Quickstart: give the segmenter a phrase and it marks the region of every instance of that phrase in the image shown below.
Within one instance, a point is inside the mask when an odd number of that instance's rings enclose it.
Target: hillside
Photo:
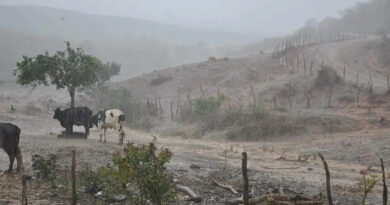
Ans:
[[[114,87],[123,87],[129,90],[141,103],[145,103],[147,98],[153,101],[158,99],[163,108],[163,120],[155,123],[164,130],[172,117],[170,105],[172,106],[174,115],[187,104],[189,98],[194,100],[203,96],[223,96],[222,107],[222,113],[226,113],[240,106],[246,107],[251,105],[254,101],[263,105],[259,106],[269,111],[275,120],[286,120],[287,127],[277,133],[264,134],[265,130],[252,130],[247,132],[247,139],[255,139],[259,136],[269,137],[275,135],[292,135],[303,134],[307,135],[325,133],[330,129],[334,131],[347,132],[362,129],[365,125],[376,126],[374,122],[382,116],[390,117],[380,112],[362,119],[360,115],[361,110],[350,110],[356,108],[356,96],[357,91],[355,84],[357,73],[359,73],[358,87],[361,87],[359,93],[359,103],[361,107],[372,109],[367,83],[371,74],[373,80],[374,106],[379,106],[381,110],[388,102],[386,76],[389,71],[383,61],[381,48],[383,43],[381,38],[371,37],[325,44],[318,44],[300,47],[288,54],[294,58],[294,66],[271,58],[271,54],[262,54],[236,58],[211,59],[207,61],[180,66],[157,71],[117,83]],[[324,67],[335,70],[340,80],[331,87],[317,83],[324,77],[318,77],[322,62]],[[226,131],[227,127],[235,129],[242,129],[242,126],[237,126],[237,121],[230,125],[224,124],[221,128]],[[192,122],[187,118],[179,118],[176,122]],[[314,62],[311,73],[309,72],[310,62]],[[260,124],[254,123],[248,127],[255,127]],[[217,131],[220,129],[212,129],[208,131]],[[217,123],[225,123],[223,117],[222,121]],[[229,136],[229,132],[222,135]],[[345,80],[343,76],[345,67]],[[240,139],[245,139],[244,134]]]
[[[318,71],[321,63],[333,67],[341,76],[343,71],[344,66],[346,66],[346,81],[352,85],[359,70],[361,83],[365,84],[368,79],[369,72],[371,72],[375,81],[375,87],[383,91],[387,86],[385,81],[387,69],[379,60],[379,54],[375,53],[380,45],[381,40],[378,38],[367,38],[328,44],[322,44],[301,48],[299,56],[301,63],[299,68],[295,67],[287,66],[276,61],[271,58],[271,54],[262,54],[236,58],[224,58],[179,66],[161,70],[146,74],[127,80],[117,83],[118,86],[122,86],[129,89],[137,96],[145,96],[152,97],[156,94],[166,99],[172,99],[176,97],[180,94],[186,94],[187,91],[191,91],[192,96],[200,96],[200,87],[202,87],[206,95],[215,95],[218,90],[229,96],[243,97],[250,98],[250,86],[252,85],[259,96],[266,99],[273,96],[271,91],[291,81],[303,84],[315,80]],[[312,59],[313,61],[313,68],[311,77],[308,72],[306,79],[303,70],[303,55],[306,55],[306,65],[308,70]],[[170,79],[158,85],[151,85],[153,80],[162,77],[169,77]]]
[[[186,63],[200,61],[210,56],[223,56],[229,54],[240,55],[247,53],[237,49],[241,43],[248,42],[245,36],[233,33],[196,29],[184,28],[172,25],[165,25],[131,18],[95,15],[65,10],[41,7],[27,6],[10,6],[0,5],[0,80],[12,80],[12,71],[23,55],[33,56],[46,51],[53,52],[64,49],[66,41],[70,41],[72,45],[83,48],[87,52],[100,58],[105,61],[115,61],[122,64],[121,75],[117,78],[122,80],[156,70]]]
[[[96,15],[66,10],[42,7],[28,6],[12,6],[0,5],[0,29],[4,29],[15,30],[44,36],[45,37],[54,37],[65,40],[67,39],[75,41],[84,41],[88,40],[92,41],[111,40],[121,40],[129,38],[147,38],[179,44],[193,44],[190,42],[201,42],[218,44],[225,41],[231,40],[244,39],[239,34],[207,30],[184,28],[173,25],[160,24],[133,18]]]

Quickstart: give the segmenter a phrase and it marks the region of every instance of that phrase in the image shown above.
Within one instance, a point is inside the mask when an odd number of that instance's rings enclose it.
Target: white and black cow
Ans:
[[[99,142],[102,142],[102,137],[104,133],[104,142],[106,142],[106,133],[107,129],[114,129],[118,131],[119,135],[119,144],[123,144],[123,141],[125,137],[125,133],[123,129],[123,124],[125,120],[125,116],[123,112],[119,109],[102,109],[104,110],[100,110],[97,114],[93,115],[91,119],[91,123],[97,127],[100,131],[100,138]]]
[[[7,154],[9,158],[9,162],[10,162],[8,171],[11,172],[13,168],[13,164],[15,159],[19,160],[17,156],[18,154],[17,150],[19,142],[20,134],[21,131],[19,127],[10,123],[1,123],[0,121],[0,148],[4,149]],[[19,169],[19,162],[18,165],[17,169]]]

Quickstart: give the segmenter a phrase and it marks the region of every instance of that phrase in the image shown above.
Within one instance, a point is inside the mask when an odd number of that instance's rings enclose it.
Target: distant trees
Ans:
[[[17,78],[17,83],[23,85],[28,85],[35,86],[42,85],[46,86],[53,85],[58,89],[67,89],[71,99],[70,107],[75,107],[75,94],[77,88],[86,88],[97,84],[101,86],[114,75],[119,74],[120,69],[120,65],[114,62],[110,63],[102,63],[102,61],[93,56],[85,54],[83,50],[80,48],[75,49],[71,48],[70,43],[66,41],[66,49],[63,51],[58,51],[52,56],[47,52],[38,55],[34,57],[23,56],[23,60],[17,63],[17,69],[14,70],[14,74]]]

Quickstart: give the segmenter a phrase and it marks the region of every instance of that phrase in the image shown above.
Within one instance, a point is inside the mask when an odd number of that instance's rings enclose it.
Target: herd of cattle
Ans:
[[[89,134],[89,129],[95,126],[100,130],[100,143],[102,140],[102,136],[104,136],[104,142],[106,142],[106,133],[107,129],[114,129],[118,131],[119,135],[119,144],[123,144],[123,141],[125,137],[125,133],[123,129],[123,124],[125,120],[125,115],[121,110],[117,109],[106,109],[100,110],[97,114],[93,115],[93,111],[86,107],[78,107],[74,108],[70,108],[63,110],[56,108],[53,118],[59,120],[61,126],[65,128],[65,134],[69,135],[73,133],[73,126],[84,126],[85,130],[85,138],[87,138]],[[0,123],[0,146],[7,154],[10,162],[8,171],[11,172],[13,168],[13,164],[16,157],[18,161],[17,152],[21,130],[19,127],[10,123]]]

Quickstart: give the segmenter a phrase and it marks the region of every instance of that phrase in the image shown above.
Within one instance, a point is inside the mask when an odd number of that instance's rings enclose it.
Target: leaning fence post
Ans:
[[[249,197],[248,193],[249,187],[248,179],[247,168],[247,154],[248,153],[244,152],[242,154],[242,167],[243,181],[244,185],[243,190],[243,201],[244,205],[249,205]]]
[[[76,176],[75,172],[76,164],[76,154],[75,150],[72,150],[72,168],[71,172],[72,182],[72,205],[76,205],[77,201],[76,183]]]
[[[329,204],[329,205],[333,205],[333,202],[331,193],[330,178],[330,174],[329,170],[328,165],[325,159],[321,153],[318,153],[323,163],[326,175],[326,183],[327,197]]]

